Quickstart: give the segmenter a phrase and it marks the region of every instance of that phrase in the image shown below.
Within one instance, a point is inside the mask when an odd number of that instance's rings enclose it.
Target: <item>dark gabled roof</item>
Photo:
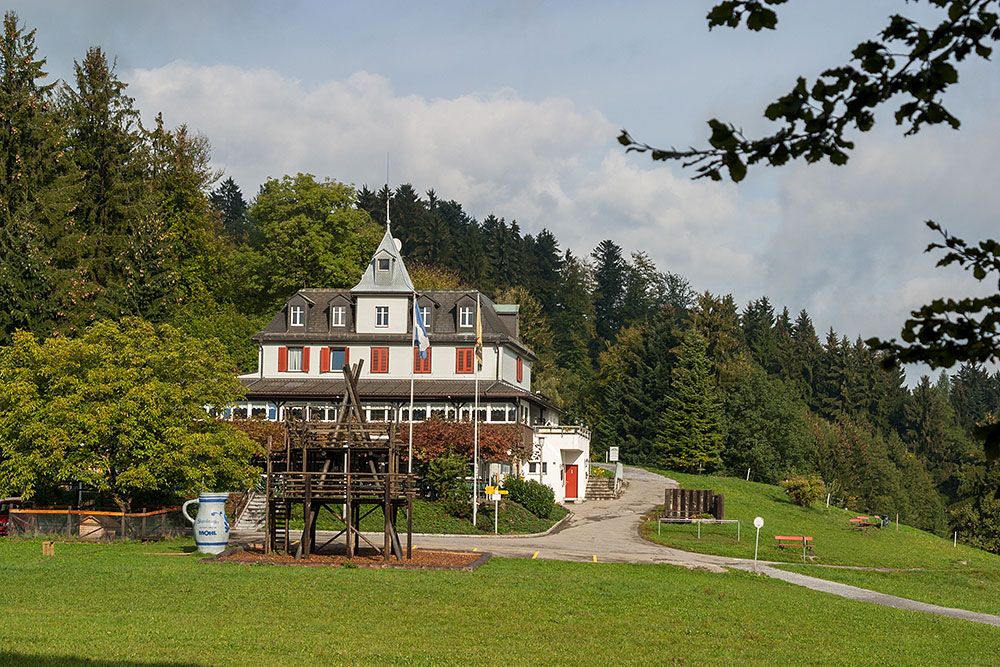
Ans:
[[[278,340],[358,342],[373,341],[388,342],[409,340],[410,334],[391,335],[359,334],[330,329],[328,319],[321,309],[315,309],[307,319],[305,327],[293,333],[287,330],[285,318],[280,311],[253,339],[257,341]],[[418,297],[427,297],[437,305],[430,314],[430,324],[428,331],[432,346],[436,342],[474,342],[475,328],[457,328],[456,308],[459,301],[468,296],[474,303],[477,293],[473,290],[426,290],[417,292]],[[514,332],[509,329],[497,313],[493,301],[480,293],[484,343],[509,343],[528,356],[534,358],[533,352],[514,337]],[[325,304],[335,297],[341,296],[352,301],[355,295],[345,289],[306,288],[295,293],[318,304]],[[386,296],[411,296],[407,293],[385,293]]]
[[[240,378],[250,400],[307,400],[340,399],[343,395],[346,385],[344,378],[332,376],[327,378]],[[435,399],[467,402],[473,400],[475,395],[475,380],[420,380],[414,383],[414,396],[421,399]],[[410,394],[410,381],[406,379],[381,379],[363,378],[358,381],[358,392],[365,401],[408,401]],[[549,407],[552,403],[545,397],[519,388],[502,381],[481,379],[479,383],[480,400],[513,399],[521,398]]]

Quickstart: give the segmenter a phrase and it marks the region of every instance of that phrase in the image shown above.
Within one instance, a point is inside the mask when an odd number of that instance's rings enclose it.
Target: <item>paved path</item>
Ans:
[[[532,558],[575,561],[661,563],[668,563],[720,572],[732,560],[668,548],[648,542],[639,536],[641,517],[663,501],[664,488],[678,485],[674,480],[640,469],[625,467],[625,478],[628,484],[620,499],[612,500],[592,500],[569,506],[573,514],[554,530],[543,536],[516,536],[450,535],[446,536],[414,535],[414,545],[419,547],[476,549],[507,557]]]
[[[723,573],[727,568],[753,571],[753,560],[688,552],[652,543],[640,537],[641,517],[663,502],[664,489],[678,485],[675,481],[639,468],[625,467],[625,478],[628,484],[621,498],[614,500],[593,500],[571,507],[573,514],[553,531],[541,536],[414,535],[414,547],[487,551],[505,557],[597,562],[665,563]],[[775,568],[773,563],[758,561],[757,571],[770,577],[815,590],[863,602],[942,615],[1000,627],[1000,616],[938,606],[893,596]],[[240,539],[263,539],[263,533],[242,533]]]
[[[940,606],[876,592],[870,590],[835,582],[819,579],[805,575],[758,564],[758,571],[768,576],[811,589],[840,596],[848,599],[902,609],[932,613],[996,626],[1000,626],[1000,616]],[[743,563],[733,567],[750,571],[753,565]]]

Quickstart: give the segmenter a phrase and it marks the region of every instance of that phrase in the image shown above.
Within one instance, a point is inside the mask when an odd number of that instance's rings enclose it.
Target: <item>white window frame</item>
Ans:
[[[385,305],[386,306],[375,306],[375,327],[384,328],[389,327],[389,306]]]
[[[305,307],[300,305],[291,305],[289,314],[290,322],[290,326],[304,326],[304,317]]]
[[[376,258],[376,271],[382,273],[389,272],[391,266],[389,258]]]
[[[462,328],[469,328],[473,327],[473,308],[470,306],[460,306],[459,311],[459,326]]]
[[[419,307],[421,316],[425,327],[429,332],[431,327],[429,319],[429,307]]]
[[[336,327],[342,327],[346,326],[346,306],[332,306],[331,317],[332,320],[331,326]]]
[[[303,347],[287,347],[287,372],[302,372],[303,368]]]

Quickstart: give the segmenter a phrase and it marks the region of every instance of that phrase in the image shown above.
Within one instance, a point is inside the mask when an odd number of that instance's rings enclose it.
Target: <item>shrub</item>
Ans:
[[[470,519],[472,510],[471,493],[463,484],[447,490],[441,498],[441,502],[444,510],[450,515],[459,519]]]
[[[465,482],[465,477],[468,471],[469,462],[468,458],[452,451],[441,455],[426,464],[423,477],[424,486],[429,490],[433,498],[438,499],[447,513],[457,518],[468,518],[471,514],[471,494]]]
[[[464,487],[464,481],[470,462],[466,457],[454,452],[447,452],[430,461],[426,464],[423,479],[424,484],[434,499],[444,499],[451,490]]]
[[[811,475],[807,477],[803,476],[797,476],[781,482],[781,487],[784,488],[791,501],[795,504],[804,507],[806,507],[822,499],[826,493],[826,488],[821,478],[817,475]]]
[[[555,506],[553,489],[534,480],[523,480],[513,476],[508,476],[504,482],[503,488],[509,492],[508,498],[517,503],[539,518],[548,518]]]

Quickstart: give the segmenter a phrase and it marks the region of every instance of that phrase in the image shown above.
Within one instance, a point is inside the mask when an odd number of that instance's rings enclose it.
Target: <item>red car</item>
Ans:
[[[9,513],[10,509],[20,507],[21,501],[20,497],[13,497],[9,498],[0,498],[0,536],[7,535],[10,522]]]

